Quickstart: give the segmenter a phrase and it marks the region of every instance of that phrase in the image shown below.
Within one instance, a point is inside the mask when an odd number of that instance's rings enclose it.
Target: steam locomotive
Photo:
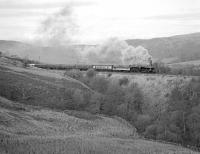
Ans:
[[[155,69],[152,64],[148,65],[115,65],[70,65],[52,64],[29,64],[28,66],[32,67],[36,67],[46,69],[66,70],[77,69],[81,71],[86,71],[90,69],[93,69],[97,71],[115,72],[133,72],[150,73],[156,73],[155,70]]]

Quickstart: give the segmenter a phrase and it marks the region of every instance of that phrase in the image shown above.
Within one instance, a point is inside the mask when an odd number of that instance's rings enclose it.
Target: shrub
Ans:
[[[76,104],[75,104],[73,99],[74,91],[73,89],[68,89],[62,88],[61,87],[60,92],[62,95],[62,99],[64,99],[65,103],[63,106],[62,104],[63,108],[64,109],[70,109],[74,110],[76,106]]]
[[[93,69],[89,69],[88,71],[87,69],[86,75],[88,78],[92,78],[96,76],[96,71]]]
[[[77,90],[74,90],[73,94],[73,98],[74,104],[76,107],[76,108],[80,108],[84,106],[83,105],[86,103],[84,99],[83,92],[79,89],[75,89]]]
[[[120,86],[124,85],[128,85],[129,81],[130,80],[126,77],[122,77],[124,78],[119,79],[119,84]]]
[[[76,69],[71,70],[67,71],[64,73],[64,76],[69,76],[75,79],[79,80],[84,77],[83,76],[83,75],[81,71]]]
[[[90,84],[91,87],[97,91],[104,94],[107,90],[109,82],[105,77],[101,76],[97,76],[91,79],[89,84]]]
[[[153,66],[154,67],[156,72],[161,73],[170,73],[171,69],[163,63],[159,62],[158,63],[154,63]]]
[[[137,120],[135,124],[136,127],[139,132],[144,132],[146,127],[151,124],[151,117],[148,115],[138,115]]]
[[[150,125],[146,128],[145,133],[144,132],[145,137],[153,139],[156,139],[157,133],[157,125],[153,124],[154,125]]]
[[[131,110],[136,112],[140,114],[144,111],[141,110],[143,109],[144,99],[143,101],[144,97],[143,94],[141,90],[136,83],[132,83],[126,90],[125,101],[126,103],[127,101],[129,110]]]
[[[111,77],[112,75],[112,73],[108,73],[107,76],[107,77]]]
[[[101,111],[100,107],[102,102],[104,102],[105,98],[104,99],[104,95],[103,95],[96,93],[92,95],[90,99],[89,106],[88,104],[87,111],[88,111],[92,113],[100,113],[100,109]]]

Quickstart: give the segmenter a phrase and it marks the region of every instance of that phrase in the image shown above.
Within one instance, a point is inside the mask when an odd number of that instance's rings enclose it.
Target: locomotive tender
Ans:
[[[89,69],[93,69],[97,71],[115,72],[133,72],[150,73],[156,73],[155,70],[155,68],[151,65],[145,65],[147,66],[139,65],[70,65],[52,64],[29,64],[30,67],[36,67],[46,69],[66,70],[77,69],[83,71],[85,71]]]

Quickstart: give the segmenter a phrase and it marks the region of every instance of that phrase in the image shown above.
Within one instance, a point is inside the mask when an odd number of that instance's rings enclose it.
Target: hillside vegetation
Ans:
[[[74,70],[64,72],[52,71],[34,68],[26,68],[16,67],[5,58],[0,67],[0,98],[1,106],[0,123],[1,130],[0,134],[3,138],[1,146],[2,153],[27,153],[31,147],[31,153],[63,153],[67,151],[70,153],[137,153],[141,154],[162,153],[189,153],[191,151],[178,146],[158,143],[139,139],[136,130],[142,136],[152,139],[169,141],[179,143],[183,145],[188,144],[199,147],[198,137],[199,128],[197,119],[199,115],[199,97],[198,93],[199,89],[199,81],[191,77],[184,77],[157,75],[152,75],[142,76],[141,74],[131,75],[99,74],[92,69],[85,72]],[[177,108],[180,103],[183,108]],[[167,89],[161,93],[160,91],[165,88]],[[163,85],[158,85],[164,80]],[[183,106],[186,101],[187,107]],[[6,63],[10,63],[9,67]]]
[[[128,80],[128,84],[132,84],[134,83],[138,85],[138,86],[141,90],[143,94],[143,100],[146,106],[145,107],[148,111],[148,112],[155,107],[158,109],[156,110],[162,110],[166,109],[166,102],[168,99],[172,89],[178,84],[184,85],[188,83],[192,80],[192,77],[190,76],[182,76],[168,75],[148,74],[118,74],[113,73],[113,74],[110,78],[110,80],[115,81],[115,82],[119,80],[126,79]],[[151,111],[154,112],[159,112],[157,111]]]
[[[19,69],[18,71],[14,71],[10,69],[4,67],[0,67],[0,95],[12,100],[20,102],[26,104],[37,105],[45,107],[55,108],[58,109],[73,108],[74,105],[72,101],[73,97],[73,92],[77,91],[82,93],[85,97],[91,93],[90,88],[89,90],[87,86],[84,86],[77,81],[77,82],[72,79],[72,80],[65,78],[57,78],[60,77],[58,74],[52,73],[40,73],[43,75],[38,75],[40,71],[32,71],[32,73],[26,72],[22,73],[23,69]],[[49,76],[51,77],[46,77]],[[68,104],[66,103],[69,102]]]
[[[141,75],[143,74],[119,75],[118,73],[111,75],[107,74],[103,75],[93,73],[90,77],[91,71],[86,72],[86,77],[79,75],[79,80],[87,84],[95,90],[104,95],[102,95],[94,99],[93,103],[100,103],[99,110],[96,110],[96,112],[108,115],[116,115],[122,117],[128,121],[134,126],[136,127],[138,132],[145,137],[157,140],[162,140],[174,142],[184,145],[191,145],[199,147],[199,120],[197,120],[199,116],[199,107],[200,97],[199,93],[200,87],[199,77],[167,75],[164,74],[160,75]],[[81,72],[72,72],[78,74]],[[90,76],[89,80],[86,79]],[[71,73],[65,73],[69,75]]]
[[[135,129],[123,119],[116,117],[109,118],[101,115],[92,115],[84,112],[68,111],[60,112],[43,109],[40,107],[36,107],[19,104],[19,103],[10,101],[0,96],[0,134],[1,138],[0,151],[1,154],[27,154],[25,153],[37,154],[46,153],[51,154],[55,153],[64,154],[77,154],[75,153],[84,154],[92,153],[96,154],[100,153],[111,154],[111,153],[116,154],[138,153],[139,154],[168,153],[172,152],[176,154],[180,153],[185,154],[189,153],[194,154],[196,153],[187,149],[177,146],[159,143],[137,139],[137,134]]]

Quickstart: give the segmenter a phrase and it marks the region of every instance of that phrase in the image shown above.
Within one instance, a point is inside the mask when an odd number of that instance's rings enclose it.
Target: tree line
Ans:
[[[0,87],[0,95],[17,102],[34,105],[34,104],[55,109],[64,110],[78,110],[87,111],[94,114],[116,115],[125,119],[130,122],[133,126],[137,128],[138,133],[147,138],[159,140],[163,140],[173,142],[180,143],[184,145],[189,144],[195,146],[200,147],[200,79],[194,79],[184,86],[177,82],[168,97],[165,110],[159,110],[159,106],[154,106],[148,107],[144,100],[144,94],[137,83],[132,82],[131,83],[127,77],[123,77],[117,80],[112,80],[111,78],[112,74],[102,75],[97,74],[92,68],[85,73],[77,70],[66,71],[65,74],[83,82],[97,92],[95,94],[80,88],[70,88],[68,83],[63,82],[63,87],[58,89],[49,85],[43,84],[38,81],[33,84],[29,84],[34,81],[15,76],[15,77],[6,75],[3,71],[1,74]]]
[[[181,67],[170,67],[164,64],[164,63],[158,62],[160,63],[154,63],[153,65],[155,69],[156,72],[159,73],[166,74],[177,75],[181,75],[196,76],[200,76],[200,64],[199,66],[191,65],[188,64],[188,65]]]
[[[183,87],[180,83],[176,83],[175,86],[169,95],[166,107],[164,111],[157,112],[153,108],[146,108],[144,101],[144,95],[140,88],[138,87],[137,83],[129,83],[128,78],[124,77],[115,82],[110,80],[108,76],[97,75],[94,70],[89,70],[85,76],[80,72],[72,71],[65,73],[80,80],[87,84],[94,89],[100,93],[96,94],[90,97],[89,104],[89,108],[84,108],[90,112],[103,114],[110,115],[116,115],[121,117],[125,119],[131,123],[135,128],[136,126],[138,132],[143,136],[150,139],[161,140],[172,142],[179,143],[183,145],[191,145],[195,146],[200,147],[200,79],[193,79],[187,85],[186,83]],[[76,97],[80,97],[79,93]]]

